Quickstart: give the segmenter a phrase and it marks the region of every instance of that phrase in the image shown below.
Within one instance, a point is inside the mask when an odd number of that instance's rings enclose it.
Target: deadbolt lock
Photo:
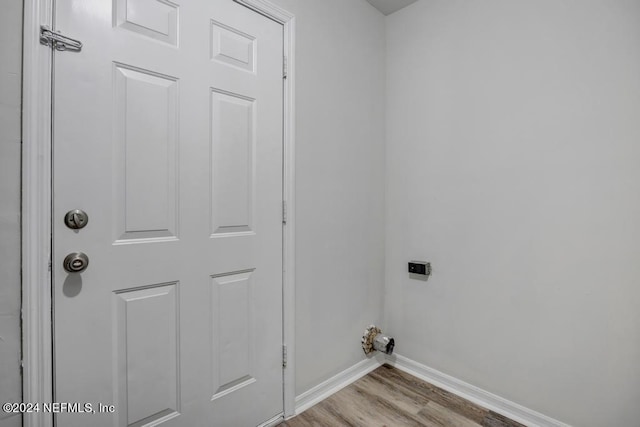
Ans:
[[[64,221],[67,227],[71,229],[82,229],[87,225],[88,221],[88,217],[87,213],[80,209],[76,209],[68,212],[65,216]]]
[[[63,262],[63,266],[65,270],[70,273],[80,273],[86,270],[88,266],[89,262],[88,256],[81,252],[75,252],[67,255]]]

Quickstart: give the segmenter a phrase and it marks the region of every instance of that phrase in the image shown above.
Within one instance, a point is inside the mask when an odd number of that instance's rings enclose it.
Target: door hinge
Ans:
[[[54,32],[47,26],[40,26],[40,43],[53,48],[59,51],[72,51],[79,52],[82,48],[83,45],[80,41],[63,35],[59,32]]]
[[[283,354],[282,352],[282,364],[283,368],[286,368],[287,366],[287,347],[288,346],[284,345],[282,347]]]
[[[285,225],[286,225],[287,221],[287,206],[286,201],[283,201],[282,204],[282,224]]]
[[[288,75],[288,60],[287,56],[284,56],[283,59],[283,79],[286,79]]]

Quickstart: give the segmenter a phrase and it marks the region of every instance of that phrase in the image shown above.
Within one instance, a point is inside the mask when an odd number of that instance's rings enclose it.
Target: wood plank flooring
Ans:
[[[286,427],[329,427],[336,426],[371,427],[421,426],[434,427],[524,427],[523,425],[441,389],[388,365],[383,365],[374,371],[297,416],[281,424]]]

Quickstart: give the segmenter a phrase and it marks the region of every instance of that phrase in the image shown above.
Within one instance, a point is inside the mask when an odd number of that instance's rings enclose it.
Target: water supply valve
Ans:
[[[366,355],[368,355],[376,350],[385,354],[392,355],[395,344],[395,339],[383,334],[382,333],[381,329],[374,325],[371,325],[365,329],[361,342],[363,350]]]

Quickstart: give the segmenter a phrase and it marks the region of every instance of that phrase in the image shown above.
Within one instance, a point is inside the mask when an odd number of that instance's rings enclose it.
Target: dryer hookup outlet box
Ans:
[[[431,273],[431,265],[429,262],[419,261],[410,261],[408,264],[408,272],[414,274],[422,275],[428,277]]]

